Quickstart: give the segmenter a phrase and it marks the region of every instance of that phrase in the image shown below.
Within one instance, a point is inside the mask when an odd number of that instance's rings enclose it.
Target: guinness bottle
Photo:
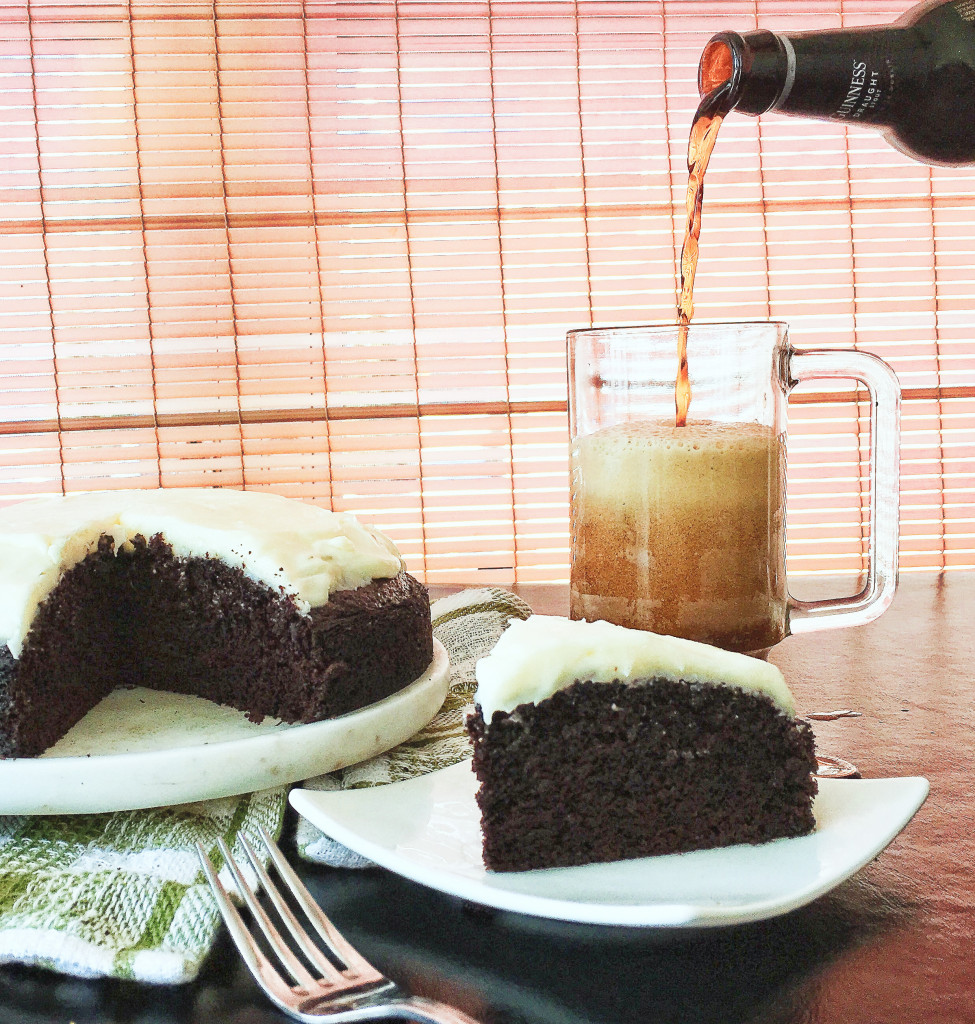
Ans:
[[[911,9],[892,26],[782,34],[762,30],[744,33],[724,32],[714,36],[703,51],[699,69],[699,85],[703,97],[720,91],[722,107],[756,115],[772,110],[785,114],[869,125],[879,129],[893,146],[920,161],[942,164],[975,163],[975,0],[930,0]]]

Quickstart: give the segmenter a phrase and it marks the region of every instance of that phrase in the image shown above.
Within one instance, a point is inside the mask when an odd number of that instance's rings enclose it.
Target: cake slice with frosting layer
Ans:
[[[632,858],[798,836],[812,831],[816,763],[812,733],[808,725],[795,719],[793,698],[778,668],[765,662],[694,642],[611,625],[538,615],[511,623],[491,653],[476,665],[475,714],[468,720],[482,821],[485,866],[494,870],[520,870]]]

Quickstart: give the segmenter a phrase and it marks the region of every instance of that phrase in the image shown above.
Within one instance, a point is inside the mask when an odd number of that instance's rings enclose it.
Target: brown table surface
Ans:
[[[447,998],[488,1024],[712,1024],[973,1024],[975,1020],[975,709],[975,573],[905,575],[890,611],[868,626],[788,638],[773,654],[794,690],[801,714],[847,708],[861,716],[814,723],[819,748],[854,762],[866,778],[923,775],[932,783],[928,801],[890,847],[856,876],[807,906],[765,922],[692,933],[571,925],[474,908],[378,869],[354,872],[300,865],[310,888],[339,926],[378,966],[416,991]],[[153,988],[132,983],[76,980],[13,965],[0,969],[0,1022],[205,1022],[209,1024],[255,1024],[283,1019],[261,997],[225,939],[217,945],[198,981],[185,987]],[[564,587],[527,586],[516,588],[540,612],[563,613],[568,602]]]

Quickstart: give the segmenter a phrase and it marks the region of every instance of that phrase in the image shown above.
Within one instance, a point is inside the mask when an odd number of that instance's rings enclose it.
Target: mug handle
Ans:
[[[893,600],[897,580],[899,533],[899,448],[901,392],[898,379],[887,363],[872,354],[851,350],[788,350],[784,378],[787,393],[801,381],[828,378],[855,379],[868,389],[871,402],[870,522],[867,580],[857,595],[831,599],[805,601],[789,596],[789,633],[796,634],[827,628],[861,625],[879,617]]]

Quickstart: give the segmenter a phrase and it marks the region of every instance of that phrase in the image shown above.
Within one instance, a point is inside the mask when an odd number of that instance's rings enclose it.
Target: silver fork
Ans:
[[[304,929],[268,873],[245,833],[237,835],[262,887],[298,947],[318,974],[314,975],[294,953],[260,903],[225,842],[218,838],[218,847],[253,918],[270,949],[294,981],[294,985],[268,960],[230,899],[203,845],[197,842],[201,863],[227,927],[255,980],[276,1006],[297,1021],[335,1024],[392,1019],[434,1024],[479,1024],[468,1015],[439,1002],[406,994],[396,984],[376,970],[343,938],[312,897],[263,826],[258,829],[277,874],[331,956],[322,950],[312,936]]]

